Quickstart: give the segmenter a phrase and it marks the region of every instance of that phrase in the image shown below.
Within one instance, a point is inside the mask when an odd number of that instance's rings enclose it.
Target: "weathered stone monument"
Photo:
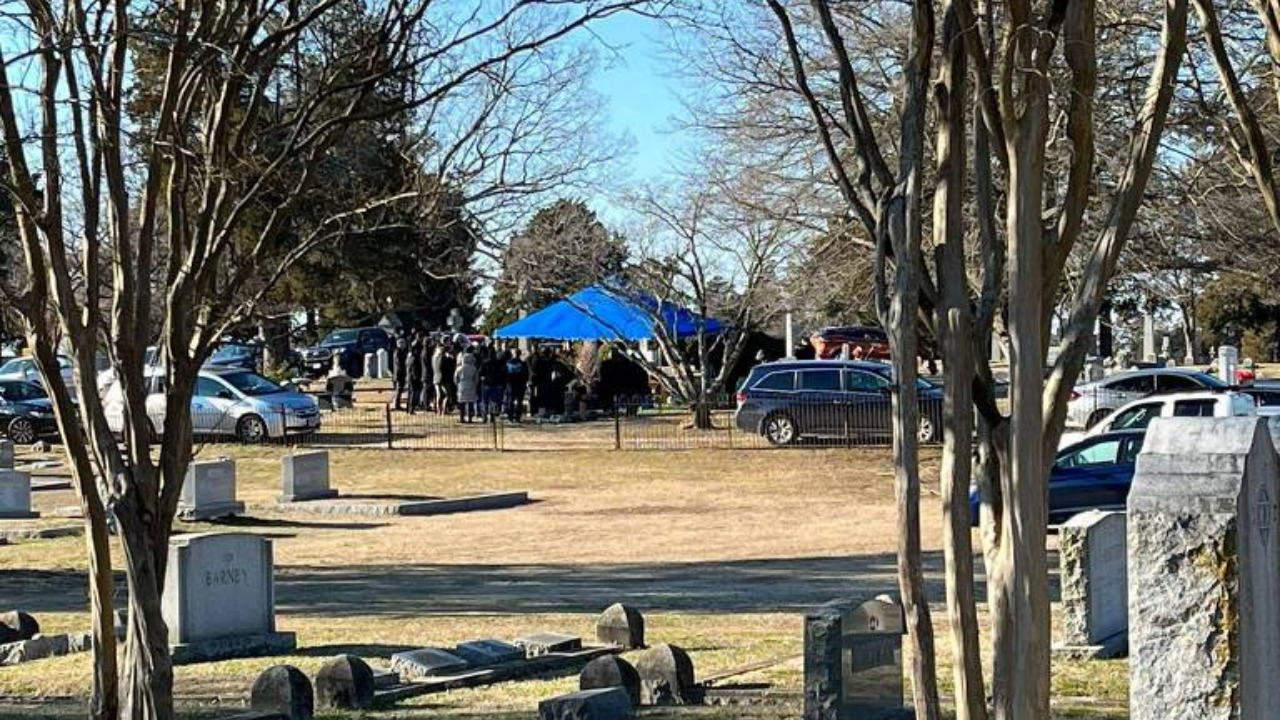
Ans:
[[[276,654],[291,650],[297,645],[294,633],[278,633],[275,628],[273,559],[270,541],[258,535],[238,533],[181,535],[170,542],[162,610],[169,629],[169,640],[176,663]]]
[[[186,520],[207,520],[244,514],[245,506],[236,500],[236,462],[228,457],[215,460],[193,461],[188,468],[179,503],[179,516]]]
[[[523,649],[529,658],[555,653],[574,652],[582,649],[582,642],[579,636],[553,632],[540,632],[523,636],[514,640],[514,645]]]
[[[292,502],[334,498],[338,496],[338,492],[330,488],[329,456],[326,450],[291,453],[281,458],[283,488],[280,502]]]
[[[451,653],[464,661],[468,664],[475,667],[508,663],[525,659],[525,651],[521,648],[507,642],[495,639],[483,639],[460,643],[452,649]]]
[[[466,670],[469,666],[467,661],[448,651],[438,648],[429,647],[396,653],[391,656],[390,669],[405,678],[412,679],[423,679],[437,676],[454,674]]]
[[[312,720],[314,713],[314,695],[311,682],[305,674],[297,668],[289,665],[278,665],[267,668],[259,675],[251,689],[250,706],[254,711],[279,715],[286,720]]]
[[[1093,510],[1076,515],[1061,526],[1059,541],[1063,635],[1055,650],[1074,656],[1092,658],[1112,658],[1123,653],[1127,645],[1128,615],[1126,537],[1126,517],[1124,513]]]
[[[596,627],[597,639],[602,643],[628,649],[644,648],[645,644],[645,625],[643,615],[635,608],[621,603],[617,603],[607,608],[598,618]]]
[[[1143,333],[1142,358],[1144,362],[1152,363],[1157,361],[1157,352],[1154,315],[1149,310],[1145,310],[1143,314]]]
[[[26,519],[38,517],[38,513],[33,512],[31,508],[31,481],[28,473],[14,470],[0,470],[0,519]]]
[[[372,706],[376,690],[374,672],[360,657],[348,654],[334,657],[325,662],[317,673],[314,688],[316,704],[323,708],[350,710],[366,709]]]
[[[846,720],[853,718],[876,720],[905,718],[908,714],[903,704],[902,643],[905,625],[901,606],[887,598],[882,597],[864,602],[834,601],[823,605],[804,617],[804,720]]]
[[[1128,550],[1130,645],[1130,717],[1134,720],[1260,720],[1274,717],[1280,705],[1280,621],[1280,513],[1276,507],[1280,492],[1276,452],[1263,419],[1255,417],[1228,418],[1160,418],[1149,427],[1128,503]]]
[[[623,658],[616,655],[605,655],[592,660],[582,670],[579,677],[579,689],[584,690],[618,687],[624,689],[635,706],[641,703],[641,683],[639,674],[633,665]]]
[[[1236,379],[1236,372],[1239,361],[1239,352],[1237,348],[1232,346],[1222,346],[1218,348],[1217,361],[1217,376],[1226,382],[1231,383],[1235,383]]]
[[[640,698],[644,705],[688,705],[694,703],[696,690],[694,665],[687,652],[677,646],[661,644],[643,651],[636,660],[635,667],[640,679]]]
[[[6,439],[0,439],[0,470],[12,470],[15,465],[15,451],[13,442]]]

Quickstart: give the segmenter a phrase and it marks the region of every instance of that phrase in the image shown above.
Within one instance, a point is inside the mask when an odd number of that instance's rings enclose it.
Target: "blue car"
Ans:
[[[1092,509],[1123,510],[1126,506],[1127,496],[1134,476],[1136,459],[1141,450],[1146,429],[1116,431],[1091,437],[1059,451],[1049,477],[1049,523],[1058,525],[1076,514]],[[971,524],[976,527],[979,523],[980,500],[976,488],[970,494]]]

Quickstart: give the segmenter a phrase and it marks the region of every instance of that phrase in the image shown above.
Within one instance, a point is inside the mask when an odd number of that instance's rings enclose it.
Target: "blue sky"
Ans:
[[[672,119],[682,114],[679,82],[669,77],[664,42],[668,29],[653,20],[628,13],[610,17],[591,27],[596,36],[602,67],[594,81],[594,88],[606,99],[609,129],[614,133],[625,133],[633,141],[633,152],[626,161],[623,176],[634,183],[658,180],[677,158],[683,143],[680,133],[674,129]],[[608,203],[603,197],[597,202]]]

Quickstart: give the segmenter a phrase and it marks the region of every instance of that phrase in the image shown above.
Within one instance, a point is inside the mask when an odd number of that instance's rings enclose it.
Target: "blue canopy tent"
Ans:
[[[648,295],[636,295],[595,285],[591,286],[496,331],[493,336],[500,339],[535,338],[548,340],[633,342],[656,338],[655,324],[659,317],[669,333],[679,338],[695,336],[701,327],[708,334],[719,333],[723,326],[721,321],[711,318],[702,318],[688,309],[666,302],[660,303]]]

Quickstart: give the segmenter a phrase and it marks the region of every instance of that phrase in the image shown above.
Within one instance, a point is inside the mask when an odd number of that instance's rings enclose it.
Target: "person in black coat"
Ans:
[[[407,365],[410,347],[408,341],[403,334],[398,333],[392,351],[392,370],[394,386],[394,410],[402,410],[401,398],[409,389],[407,385]]]
[[[541,352],[534,357],[530,364],[530,372],[532,391],[530,414],[538,414],[549,415],[553,404],[551,398],[551,375],[554,362],[551,357],[550,349],[544,347]]]
[[[410,351],[406,363],[410,395],[408,405],[409,414],[415,413],[421,400],[423,383],[422,364],[419,359],[423,349],[423,337],[415,335],[410,345]]]
[[[513,422],[520,422],[523,416],[525,395],[530,378],[530,368],[523,358],[520,349],[515,349],[506,363],[507,377],[507,417]]]
[[[507,385],[506,354],[499,354],[495,348],[489,348],[481,367],[482,404],[486,422],[495,422],[503,410],[505,394]]]
[[[420,401],[420,405],[424,410],[429,411],[434,407],[435,385],[433,362],[435,343],[428,337],[422,345],[422,349],[417,359],[420,366],[420,372],[422,379],[422,385]]]

